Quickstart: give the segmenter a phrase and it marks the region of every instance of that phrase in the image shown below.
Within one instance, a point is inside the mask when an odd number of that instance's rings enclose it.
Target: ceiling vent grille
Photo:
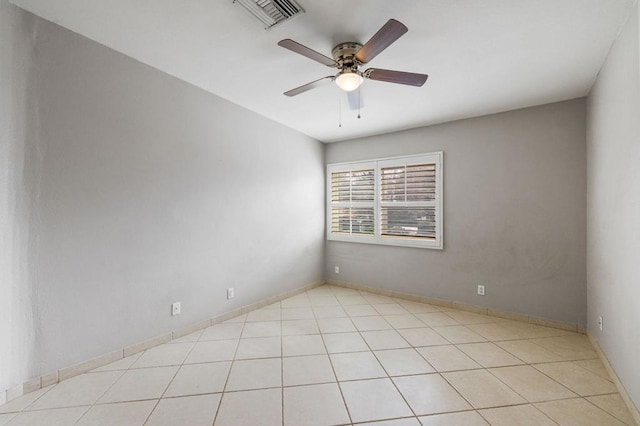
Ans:
[[[262,23],[265,27],[265,29],[269,29],[299,14],[305,13],[302,7],[292,0],[233,0],[233,2],[241,5]]]

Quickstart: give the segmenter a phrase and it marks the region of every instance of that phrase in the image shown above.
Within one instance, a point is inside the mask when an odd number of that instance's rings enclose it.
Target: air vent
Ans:
[[[233,2],[242,6],[247,10],[263,24],[265,29],[269,29],[299,14],[304,13],[304,10],[295,2],[291,0],[233,0]]]

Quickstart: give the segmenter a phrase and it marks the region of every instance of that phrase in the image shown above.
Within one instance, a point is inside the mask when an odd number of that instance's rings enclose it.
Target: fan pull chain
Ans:
[[[361,115],[360,111],[361,107],[361,89],[359,86],[358,91],[358,114],[357,118],[360,119],[361,119]]]
[[[340,92],[338,97],[339,113],[339,126],[341,129],[342,125],[342,121],[341,106],[342,102],[341,101],[341,96],[340,98],[341,93]]]

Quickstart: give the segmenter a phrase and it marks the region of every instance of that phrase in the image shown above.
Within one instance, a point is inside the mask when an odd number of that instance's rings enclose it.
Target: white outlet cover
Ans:
[[[334,269],[336,274],[339,274],[339,266],[335,266],[335,267]]]
[[[478,285],[477,291],[478,295],[484,296],[485,294],[485,286],[483,285]]]
[[[234,288],[228,288],[227,291],[227,299],[233,299],[234,297]]]
[[[181,302],[175,302],[171,304],[172,310],[172,316],[175,316],[180,314],[181,312]]]

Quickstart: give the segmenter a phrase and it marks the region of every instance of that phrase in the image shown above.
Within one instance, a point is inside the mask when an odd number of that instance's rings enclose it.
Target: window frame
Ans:
[[[326,237],[328,241],[337,241],[394,246],[435,249],[443,250],[443,231],[444,227],[443,206],[443,151],[405,156],[390,157],[358,161],[326,164]],[[388,206],[394,203],[381,202],[381,169],[395,166],[408,166],[421,164],[436,164],[435,202],[427,202],[435,205],[436,217],[435,239],[396,236],[381,236],[382,227],[381,218],[382,205]],[[374,234],[370,236],[364,235],[355,235],[332,233],[332,207],[340,207],[340,203],[333,204],[332,199],[332,172],[354,171],[372,168],[374,170]],[[398,206],[413,205],[417,207],[425,202],[408,202],[399,203]]]

